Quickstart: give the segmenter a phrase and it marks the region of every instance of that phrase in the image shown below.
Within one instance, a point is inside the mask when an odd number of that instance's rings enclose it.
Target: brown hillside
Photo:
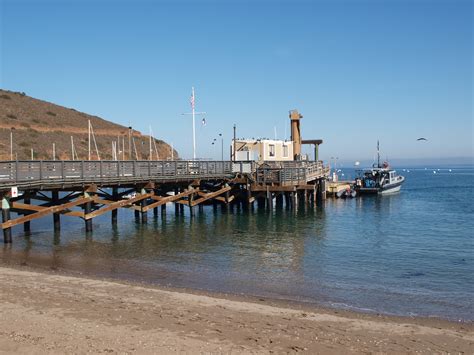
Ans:
[[[108,121],[96,116],[92,116],[81,112],[29,97],[22,93],[13,92],[0,89],[0,160],[10,160],[10,132],[13,132],[13,159],[24,160],[31,159],[31,149],[34,149],[34,159],[52,159],[53,143],[55,143],[56,159],[71,159],[71,136],[73,136],[75,148],[79,159],[88,159],[88,119],[92,123],[100,156],[104,160],[112,158],[112,141],[116,141],[120,136],[120,146],[122,151],[122,137],[125,143],[125,159],[129,159],[128,154],[129,150],[128,143],[128,128]],[[149,160],[149,136],[142,135],[139,131],[134,131],[133,135],[139,159]],[[166,143],[160,140],[155,140],[158,154],[160,160],[171,158],[171,147]],[[95,152],[94,144],[92,143],[92,159],[97,159]],[[174,150],[174,158],[178,159],[178,154]],[[152,158],[156,159],[154,147]],[[132,150],[133,160],[136,152]]]

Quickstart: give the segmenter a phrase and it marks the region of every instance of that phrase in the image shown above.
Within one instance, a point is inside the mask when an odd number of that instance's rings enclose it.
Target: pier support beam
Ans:
[[[86,215],[92,212],[92,202],[88,202],[83,205],[84,210],[84,214]],[[85,225],[86,233],[92,232],[92,218],[85,220]],[[84,197],[88,198],[90,196],[88,192],[84,193]]]
[[[141,212],[140,210],[141,218],[141,222],[144,224],[146,224],[148,220],[148,215],[146,210],[143,209],[147,206],[147,199],[143,199],[140,203],[141,207]],[[143,195],[147,194],[147,191],[144,189],[142,189],[140,193]]]
[[[291,203],[291,208],[296,209],[297,207],[297,195],[296,191],[292,191],[291,193],[290,191]]]
[[[53,213],[53,221],[54,231],[59,231],[61,227],[60,226],[60,213]],[[52,200],[54,205],[58,205],[59,199],[59,193],[56,189],[55,191],[52,191]]]
[[[283,197],[282,193],[278,193],[276,196],[276,207],[278,208],[282,208],[283,206]]]
[[[10,202],[6,197],[2,197],[2,222],[4,223],[10,220]],[[5,244],[13,243],[12,242],[11,226],[7,228],[3,229],[4,241]]]
[[[190,194],[188,198],[188,203],[190,216],[192,216],[194,215],[193,202],[194,198],[194,194]],[[192,186],[189,186],[188,189],[193,189]]]
[[[117,224],[118,210],[119,209],[115,209],[111,211],[111,221],[113,225]],[[118,189],[119,188],[115,187],[112,189],[112,193],[113,199],[114,201],[118,201]]]
[[[268,186],[267,185],[267,189],[266,196],[268,209],[271,210],[273,209],[273,195]]]
[[[28,235],[31,233],[31,223],[30,221],[26,221],[23,225],[24,229],[24,233]],[[30,194],[27,192],[25,192],[24,195],[24,203],[25,205],[29,205],[31,203]]]
[[[180,205],[177,203],[175,203],[175,213],[178,214],[179,214],[180,209]],[[180,193],[179,188],[175,188],[174,192],[175,196],[179,194]]]

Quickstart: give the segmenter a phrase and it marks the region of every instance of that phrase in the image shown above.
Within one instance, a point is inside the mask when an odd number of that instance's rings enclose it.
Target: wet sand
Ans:
[[[0,352],[14,353],[83,353],[87,352],[156,353],[184,352],[189,353],[291,353],[295,352],[320,353],[444,353],[474,353],[474,325],[434,319],[378,316],[351,312],[320,309],[301,305],[277,303],[268,300],[222,295],[200,294],[136,284],[0,267]]]

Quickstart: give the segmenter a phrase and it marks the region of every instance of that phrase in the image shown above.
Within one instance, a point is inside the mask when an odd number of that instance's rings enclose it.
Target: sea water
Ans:
[[[325,306],[388,314],[429,316],[468,321],[474,321],[474,166],[447,169],[419,168],[397,169],[406,179],[401,192],[387,196],[370,196],[352,199],[329,199],[320,207],[300,207],[296,210],[275,208],[271,211],[256,208],[249,211],[237,209],[226,211],[207,206],[201,211],[196,208],[194,216],[190,216],[186,208],[183,215],[176,215],[174,207],[169,204],[166,213],[154,218],[150,212],[147,225],[136,224],[132,211],[120,209],[118,226],[111,226],[109,213],[94,219],[94,231],[86,237],[83,221],[72,217],[62,217],[62,229],[58,234],[52,231],[52,216],[32,222],[32,236],[24,236],[22,226],[13,227],[13,245],[2,248],[0,259],[3,265],[26,265],[33,267],[77,272],[88,275],[140,281],[163,285],[303,302]],[[354,176],[354,170],[342,169],[345,177]]]

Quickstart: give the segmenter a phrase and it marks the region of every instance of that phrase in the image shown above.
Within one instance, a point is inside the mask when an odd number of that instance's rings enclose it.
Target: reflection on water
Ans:
[[[437,179],[420,172],[409,177],[402,193],[390,196],[326,201],[324,207],[301,206],[295,211],[282,208],[271,211],[234,209],[228,211],[206,207],[191,216],[186,212],[176,215],[173,206],[155,218],[150,214],[147,225],[135,224],[133,213],[127,210],[120,210],[118,226],[111,225],[109,215],[104,215],[94,220],[94,231],[86,236],[82,220],[62,218],[62,232],[54,233],[49,218],[32,222],[32,236],[23,236],[21,226],[14,230],[14,244],[3,248],[0,258],[3,262],[63,270],[72,270],[86,274],[136,280],[175,286],[234,293],[240,293],[391,313],[432,315],[473,320],[472,305],[473,266],[472,247],[473,211],[472,204],[465,204],[466,193],[473,195],[472,183],[466,175],[456,177],[456,183],[465,187],[460,197],[457,190],[438,187],[444,185]],[[424,190],[429,185],[438,186],[428,194]],[[461,215],[458,210],[463,202],[465,207]]]

